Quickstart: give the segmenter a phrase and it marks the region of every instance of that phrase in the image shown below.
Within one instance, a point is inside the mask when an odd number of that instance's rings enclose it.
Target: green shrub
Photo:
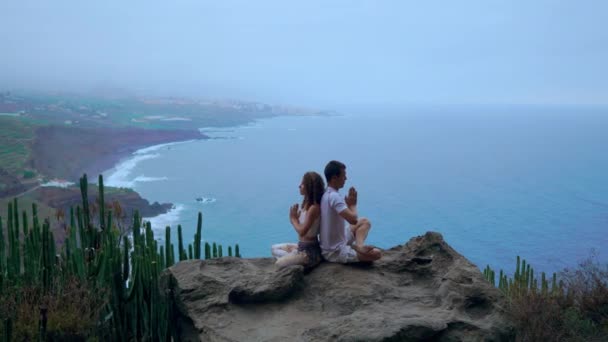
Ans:
[[[541,284],[534,277],[531,265],[517,257],[516,270],[513,277],[508,277],[500,270],[498,287],[507,299],[507,314],[516,326],[516,341],[608,341],[608,264],[603,266],[596,260],[595,255],[581,262],[576,269],[566,269],[559,274],[560,281],[556,282],[558,277],[555,273],[549,282],[542,273]],[[483,273],[490,283],[495,273],[487,266]]]
[[[36,172],[31,170],[25,170],[23,173],[23,178],[28,179],[34,178],[36,176]]]

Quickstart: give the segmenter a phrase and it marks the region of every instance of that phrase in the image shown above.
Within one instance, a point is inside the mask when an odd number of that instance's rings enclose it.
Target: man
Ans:
[[[320,208],[321,212],[320,231],[319,237],[322,254],[325,259],[331,262],[346,263],[365,261],[374,261],[381,258],[381,251],[371,246],[363,245],[371,227],[371,223],[365,218],[359,218],[357,212],[357,192],[352,186],[349,190],[347,196],[343,198],[338,191],[343,187],[347,178],[345,164],[338,161],[330,161],[326,166],[324,171],[328,186],[321,200]],[[345,222],[350,223],[348,227]]]

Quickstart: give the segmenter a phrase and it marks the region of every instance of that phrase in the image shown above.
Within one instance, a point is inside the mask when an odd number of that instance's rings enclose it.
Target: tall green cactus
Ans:
[[[107,228],[105,218],[106,218],[105,213],[105,201],[104,190],[103,179],[102,175],[99,175],[98,180],[99,191],[98,196],[99,216],[100,228],[101,230],[105,230]]]
[[[202,229],[202,213],[198,212],[197,224],[197,228],[195,236],[194,247],[194,258],[196,259],[200,259],[201,257],[201,249]]]
[[[19,215],[18,202],[17,198],[14,198],[13,201],[13,216],[14,214],[13,224],[17,233],[19,232]]]
[[[211,250],[210,246],[208,242],[205,242],[205,259],[211,259]]]
[[[2,219],[0,216],[0,277],[3,276],[6,271],[6,263],[5,265],[6,259],[5,241],[3,229]],[[1,284],[0,287],[1,289]]]
[[[182,229],[181,225],[178,225],[178,245],[179,261],[186,260],[186,256],[184,251],[184,247],[182,233]]]
[[[171,246],[171,236],[170,232],[171,228],[167,225],[165,232],[165,254],[166,260],[165,264],[167,268],[173,265],[172,258],[173,252]]]
[[[240,258],[241,258],[241,256],[239,246],[237,243],[235,246],[235,257]]]
[[[85,229],[89,229],[90,225],[90,215],[88,199],[88,187],[87,176],[85,173],[80,179],[80,185],[82,202],[83,220],[83,224]]]

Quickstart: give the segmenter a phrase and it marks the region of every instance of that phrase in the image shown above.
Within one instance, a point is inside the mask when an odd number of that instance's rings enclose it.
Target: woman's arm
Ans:
[[[320,210],[319,205],[311,205],[307,211],[305,219],[303,223],[299,223],[298,206],[297,204],[290,208],[290,221],[292,225],[300,237],[302,237],[306,235],[314,223],[320,216]]]

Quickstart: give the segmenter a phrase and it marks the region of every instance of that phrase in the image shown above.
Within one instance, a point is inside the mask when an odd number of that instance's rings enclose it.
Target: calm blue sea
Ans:
[[[151,219],[155,230],[162,232],[165,226],[182,224],[188,242],[193,238],[198,210],[204,212],[203,239],[226,244],[239,243],[244,257],[270,256],[270,244],[297,240],[288,220],[289,205],[300,201],[298,186],[303,173],[313,169],[321,174],[327,161],[337,159],[347,164],[348,178],[346,186],[355,186],[359,193],[359,212],[370,219],[373,225],[368,242],[384,248],[393,247],[427,231],[439,231],[450,245],[480,267],[490,266],[513,271],[516,254],[526,258],[537,270],[551,272],[575,265],[594,250],[602,261],[608,260],[608,115],[607,109],[567,107],[439,108],[359,109],[335,117],[283,117],[261,120],[251,125],[226,129],[203,128],[214,139],[167,145],[143,150],[106,173],[106,183],[132,187],[150,201],[171,202],[177,206],[170,213]]]

